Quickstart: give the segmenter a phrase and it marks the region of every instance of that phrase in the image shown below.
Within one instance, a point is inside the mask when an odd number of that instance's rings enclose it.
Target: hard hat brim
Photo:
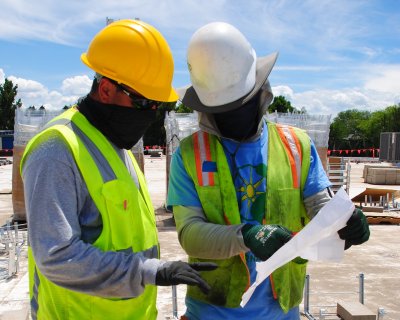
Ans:
[[[269,75],[276,61],[278,56],[278,52],[275,52],[267,56],[257,58],[256,65],[256,80],[255,85],[249,93],[242,97],[232,102],[223,105],[217,106],[208,106],[203,104],[200,100],[195,90],[191,85],[179,88],[176,89],[182,103],[187,107],[200,112],[209,113],[220,113],[233,110],[238,108],[248,102],[259,90],[268,78]]]

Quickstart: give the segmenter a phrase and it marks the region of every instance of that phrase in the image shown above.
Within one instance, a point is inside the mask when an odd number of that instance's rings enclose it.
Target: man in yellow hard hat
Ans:
[[[306,260],[297,258],[273,272],[271,276],[257,287],[247,304],[242,308],[240,304],[243,294],[256,279],[256,262],[266,260],[306,225],[331,198],[330,183],[325,173],[315,147],[307,134],[300,129],[264,121],[263,117],[273,97],[268,78],[277,58],[277,53],[257,57],[256,52],[241,32],[232,25],[216,21],[200,28],[192,35],[187,52],[187,61],[192,85],[178,91],[184,105],[198,112],[200,130],[180,142],[180,146],[174,154],[171,163],[168,193],[168,205],[172,206],[181,245],[189,255],[192,262],[213,261],[220,267],[203,275],[212,288],[208,295],[194,287],[188,287],[185,318],[191,320],[260,319],[300,320],[299,308],[302,298],[306,266]],[[338,233],[345,241],[347,247],[367,241],[369,234],[368,224],[361,210],[356,210],[344,229]]]
[[[23,178],[29,231],[29,266],[31,313],[33,319],[153,319],[157,317],[156,301],[157,285],[188,284],[198,286],[205,294],[210,288],[197,271],[215,269],[215,264],[189,264],[180,261],[168,262],[159,260],[159,247],[154,212],[143,176],[130,150],[143,135],[146,129],[155,119],[157,108],[163,102],[175,102],[178,96],[171,85],[173,73],[173,60],[169,46],[159,31],[150,25],[138,20],[121,20],[108,25],[93,38],[86,53],[81,56],[82,61],[96,73],[90,93],[73,107],[51,121],[43,130],[30,141],[21,160],[21,173]]]

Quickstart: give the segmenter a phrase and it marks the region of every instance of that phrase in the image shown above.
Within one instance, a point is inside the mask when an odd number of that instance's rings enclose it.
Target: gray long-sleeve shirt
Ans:
[[[103,297],[116,297],[125,298],[138,296],[142,293],[146,284],[154,284],[157,269],[163,262],[157,259],[148,258],[139,253],[113,252],[103,252],[92,245],[100,234],[102,229],[102,221],[101,216],[90,196],[85,183],[68,148],[62,139],[55,137],[43,143],[31,153],[25,162],[22,174],[24,182],[25,200],[29,230],[29,241],[38,268],[48,279],[61,286],[69,289]],[[116,149],[134,179],[137,184],[137,178],[126,150]],[[90,149],[89,143],[89,149],[98,162],[102,162],[100,154]],[[103,176],[109,175],[109,167],[100,167]]]

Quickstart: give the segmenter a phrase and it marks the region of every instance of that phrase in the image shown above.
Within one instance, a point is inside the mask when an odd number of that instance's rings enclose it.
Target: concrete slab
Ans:
[[[336,308],[337,300],[353,302],[359,300],[359,275],[363,273],[365,280],[365,304],[371,311],[377,311],[378,307],[382,307],[386,310],[385,320],[400,320],[400,305],[397,301],[400,296],[400,287],[398,278],[400,273],[400,225],[371,225],[371,239],[363,246],[355,246],[346,251],[344,259],[341,263],[331,263],[309,262],[308,273],[310,277],[310,310],[312,314],[318,317],[319,309],[323,308],[327,309]],[[173,221],[172,214],[164,210],[166,183],[166,156],[156,157],[145,156],[145,171],[150,193],[156,213],[157,227],[158,225],[161,251],[161,258],[167,260],[186,260],[186,255],[179,244]],[[28,297],[27,290],[28,286],[26,272],[23,266],[26,260],[22,259],[20,272],[17,277],[5,281],[0,280],[0,319],[14,319],[22,314],[22,316],[27,315]],[[160,313],[159,319],[172,319],[173,314],[172,297],[172,289],[168,287],[160,287],[157,303]],[[352,163],[350,193],[358,194],[358,191],[371,186],[363,182],[362,177],[363,164]],[[13,207],[10,200],[1,201],[3,195],[0,194],[0,222],[8,219]],[[185,286],[179,285],[177,289],[178,303],[178,316],[185,312],[184,297],[186,290]],[[3,174],[3,170],[10,170],[11,166],[0,166],[0,190],[4,183],[10,183],[11,172]],[[15,300],[21,300],[26,304],[18,308],[14,308]]]
[[[376,320],[376,314],[370,310],[364,305],[358,302],[352,303],[344,302],[346,303],[340,302],[338,302],[337,307],[337,314],[344,320]]]

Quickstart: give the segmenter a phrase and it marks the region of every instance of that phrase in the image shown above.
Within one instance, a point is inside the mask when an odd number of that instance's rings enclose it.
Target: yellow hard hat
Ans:
[[[97,34],[92,40],[86,53],[81,54],[81,59],[89,68],[102,75],[125,85],[133,89],[145,97],[152,100],[168,102],[172,102],[177,100],[178,96],[172,85],[174,66],[172,54],[168,44],[160,32],[152,26],[139,20],[130,20],[129,19],[116,21],[108,25]]]

